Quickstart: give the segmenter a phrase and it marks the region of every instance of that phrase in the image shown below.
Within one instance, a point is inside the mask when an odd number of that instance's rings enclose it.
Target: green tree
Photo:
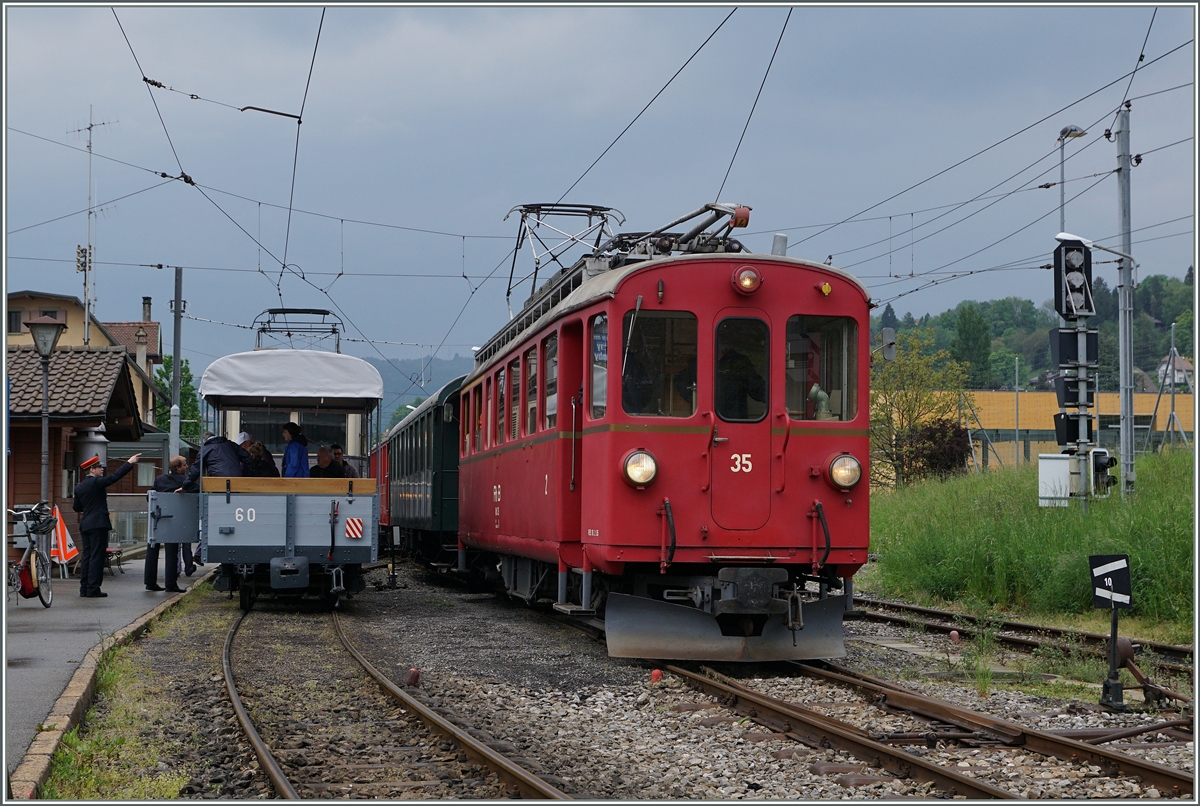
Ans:
[[[935,350],[933,332],[929,328],[898,332],[896,358],[892,361],[875,360],[872,365],[870,398],[871,418],[872,480],[884,484],[906,485],[927,475],[921,458],[938,453],[937,446],[928,442],[957,436],[947,430],[927,427],[939,421],[957,422],[959,401],[965,389],[966,368],[944,350]]]
[[[899,326],[899,320],[895,312],[889,302],[882,313],[880,321],[881,327],[889,327],[895,329]]]
[[[407,404],[401,403],[393,412],[386,430],[389,430],[401,421],[409,414],[412,409],[408,407],[416,408],[425,401],[426,397],[414,397],[411,403]]]
[[[950,354],[956,362],[968,365],[967,382],[971,389],[989,388],[991,384],[992,369],[990,360],[991,350],[991,329],[988,322],[975,303],[963,303],[959,308],[955,323],[955,334],[950,346]]]
[[[187,359],[183,359],[181,363],[180,380],[180,437],[195,443],[199,441],[201,434],[201,421],[199,399],[193,381],[193,376]],[[155,382],[169,395],[172,388],[173,355],[165,355],[161,366],[155,371]],[[170,404],[155,409],[155,426],[168,432],[170,426]]]

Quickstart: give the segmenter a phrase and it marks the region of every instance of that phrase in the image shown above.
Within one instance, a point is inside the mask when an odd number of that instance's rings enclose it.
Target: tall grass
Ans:
[[[1089,554],[1130,554],[1134,607],[1131,613],[1156,620],[1191,624],[1193,616],[1195,505],[1193,487],[1194,457],[1190,451],[1182,451],[1137,457],[1137,493],[1123,501],[1116,486],[1110,499],[1091,499],[1085,516],[1077,502],[1066,508],[1041,508],[1037,501],[1037,464],[924,483],[874,496],[872,503],[872,551],[879,554],[879,578],[885,594],[949,600],[973,599],[981,603],[1045,613],[1083,613],[1093,606]]]

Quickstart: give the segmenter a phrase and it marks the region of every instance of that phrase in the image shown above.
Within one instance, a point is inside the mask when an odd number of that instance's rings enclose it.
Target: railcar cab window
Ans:
[[[730,318],[719,322],[714,353],[717,357],[715,371],[714,398],[717,415],[723,420],[754,422],[764,418],[767,410],[768,392],[768,327],[762,320],[750,318]]]
[[[693,313],[676,311],[643,311],[631,310],[625,314],[622,326],[623,344],[621,356],[622,366],[622,407],[626,414],[646,416],[689,417],[696,412],[695,385],[695,372],[697,353],[697,319]]]
[[[591,378],[590,391],[590,404],[591,418],[595,419],[604,417],[607,407],[608,330],[607,314],[599,314],[591,319],[590,338]]]
[[[857,416],[857,325],[853,318],[795,315],[788,319],[786,331],[785,366],[785,399],[790,418],[797,420],[847,421]]]
[[[537,376],[538,354],[537,348],[533,347],[525,353],[524,359],[526,376],[526,395],[525,400],[526,410],[525,431],[527,435],[534,434],[537,429],[537,405],[538,395]]]
[[[557,353],[557,334],[552,334],[544,341],[545,365],[545,386],[544,425],[546,429],[556,428],[558,399],[557,392],[558,368]]]

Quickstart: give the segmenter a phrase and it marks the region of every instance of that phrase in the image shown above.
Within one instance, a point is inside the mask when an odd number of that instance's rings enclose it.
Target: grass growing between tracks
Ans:
[[[1093,610],[1089,554],[1130,554],[1134,609],[1121,613],[1122,633],[1165,642],[1191,643],[1194,608],[1194,536],[1193,454],[1183,451],[1137,457],[1137,493],[1123,501],[1117,491],[1108,499],[1093,499],[1085,516],[1076,502],[1066,508],[1037,506],[1037,465],[1005,469],[935,481],[876,495],[872,502],[872,551],[880,556],[871,576],[877,593],[939,604],[950,602],[966,603],[966,610],[998,610],[1045,618],[1061,617],[1084,629],[1108,632],[1108,612]]]
[[[163,769],[164,741],[154,725],[171,722],[173,703],[165,681],[157,679],[139,660],[140,647],[135,644],[112,648],[103,653],[98,664],[95,700],[82,724],[65,734],[59,748],[52,757],[50,775],[41,792],[41,798],[72,801],[93,800],[160,800],[176,798],[191,776],[189,770]],[[187,597],[149,629],[154,633],[174,631],[195,605],[196,597]],[[188,635],[173,635],[173,639],[187,643]]]

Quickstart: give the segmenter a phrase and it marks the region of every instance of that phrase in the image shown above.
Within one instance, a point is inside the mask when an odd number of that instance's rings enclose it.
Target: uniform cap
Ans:
[[[88,470],[92,467],[100,464],[99,456],[93,456],[85,461],[79,466],[83,470]]]

